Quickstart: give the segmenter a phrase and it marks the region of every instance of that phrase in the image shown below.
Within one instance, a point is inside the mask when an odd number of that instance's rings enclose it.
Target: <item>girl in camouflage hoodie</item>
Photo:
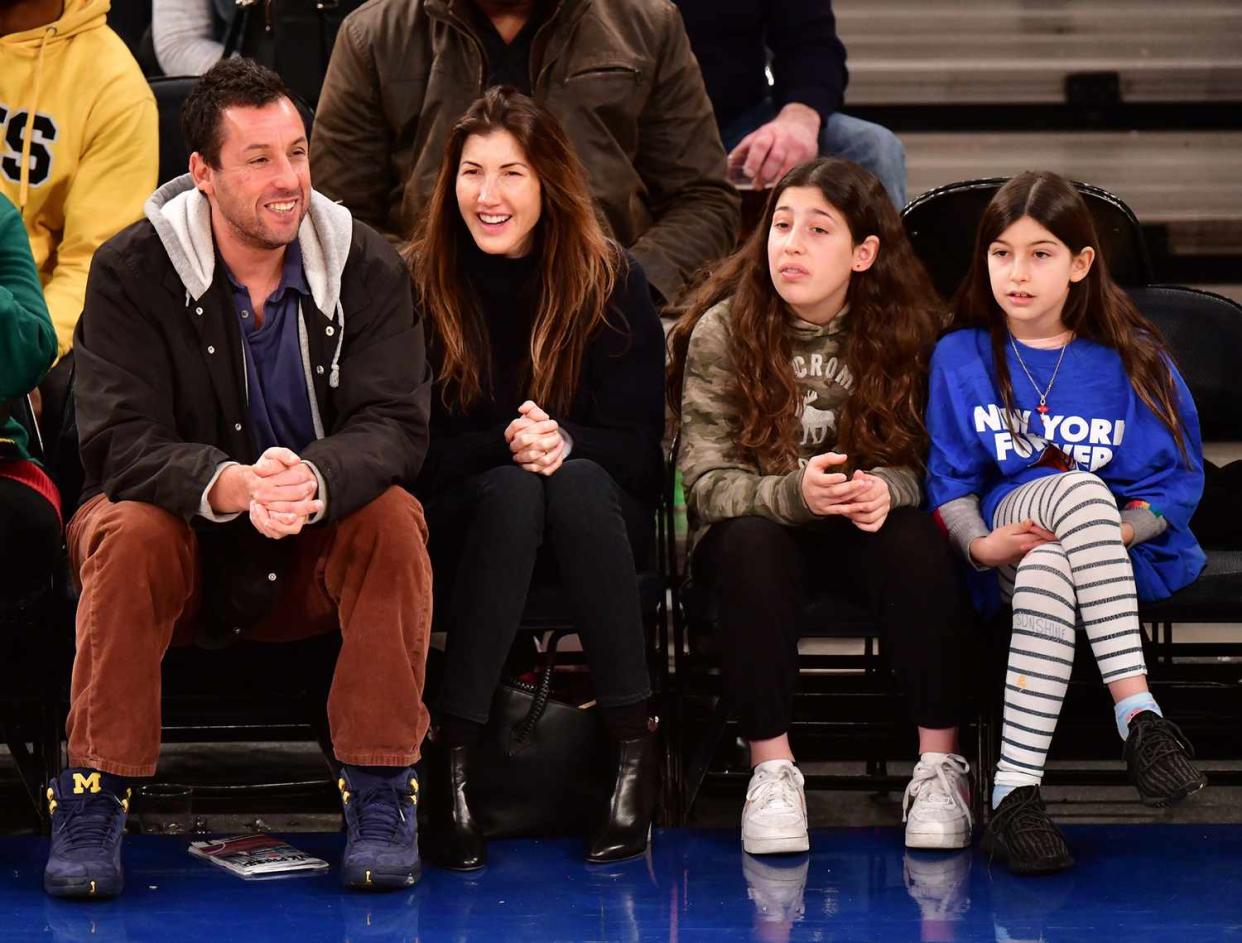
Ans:
[[[959,848],[969,844],[971,827],[965,760],[956,752],[964,634],[969,620],[947,543],[919,505],[926,436],[922,421],[929,357],[942,320],[936,293],[914,256],[893,206],[875,176],[848,161],[829,159],[800,165],[776,184],[755,234],[694,292],[671,335],[670,404],[681,420],[678,464],[684,479],[691,530],[691,570],[716,618],[724,682],[734,702],[754,768],[742,819],[743,848],[753,854],[808,849],[802,774],[795,768],[787,734],[806,606],[826,593],[860,604],[878,629],[911,701],[922,753],[906,795],[908,847]]]

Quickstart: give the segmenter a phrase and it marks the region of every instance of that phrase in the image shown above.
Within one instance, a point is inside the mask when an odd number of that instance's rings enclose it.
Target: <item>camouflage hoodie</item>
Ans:
[[[824,327],[790,317],[788,328],[793,353],[791,366],[802,398],[799,468],[786,472],[763,467],[755,456],[735,446],[736,414],[730,402],[735,382],[728,341],[732,329],[729,304],[726,300],[709,310],[697,324],[690,339],[684,379],[678,461],[687,500],[691,548],[711,523],[742,516],[762,516],[786,525],[810,524],[818,519],[802,498],[801,481],[806,462],[814,455],[834,450],[837,433],[837,418],[854,385],[841,353],[848,336],[848,308]],[[920,476],[906,466],[870,469],[889,484],[893,508],[921,504]]]

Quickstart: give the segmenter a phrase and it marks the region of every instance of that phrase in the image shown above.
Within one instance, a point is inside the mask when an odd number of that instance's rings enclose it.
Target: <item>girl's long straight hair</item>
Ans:
[[[979,225],[970,270],[955,298],[953,327],[979,327],[989,332],[995,373],[1004,411],[1011,423],[1014,410],[1013,386],[1006,353],[1010,339],[1007,317],[993,295],[987,260],[988,247],[1010,226],[1026,216],[1045,228],[1077,255],[1088,245],[1096,251],[1093,263],[1084,279],[1070,284],[1061,319],[1067,330],[1117,351],[1135,393],[1171,432],[1183,457],[1187,456],[1184,431],[1177,406],[1179,396],[1171,368],[1172,357],[1158,328],[1145,318],[1109,274],[1092,216],[1081,194],[1071,182],[1053,172],[1027,172],[1014,176],[1001,187],[989,203]]]
[[[934,288],[910,245],[898,215],[881,184],[872,174],[850,161],[830,158],[808,162],[792,169],[778,182],[768,199],[762,220],[744,244],[693,289],[680,307],[680,318],[669,335],[668,405],[679,416],[689,340],[699,320],[712,306],[731,297],[730,353],[735,376],[736,444],[754,455],[764,467],[791,469],[797,465],[801,402],[791,365],[792,349],[787,330],[792,313],[775,288],[769,269],[767,242],[775,210],[784,191],[791,187],[813,187],[844,216],[855,246],[872,234],[880,240],[877,258],[867,271],[851,273],[846,299],[849,308],[844,360],[855,385],[839,420],[838,450],[848,453],[853,467],[892,465],[923,466],[927,443],[924,416],[929,358],[945,317]]]
[[[560,125],[549,112],[511,87],[494,87],[474,102],[456,123],[449,136],[438,177],[426,210],[404,255],[413,277],[418,304],[431,323],[430,345],[437,360],[437,380],[445,407],[467,408],[483,395],[483,380],[490,372],[491,353],[482,313],[461,269],[461,255],[471,239],[456,200],[456,178],[465,142],[470,136],[506,131],[517,140],[541,188],[541,214],[535,228],[535,249],[539,259],[539,297],[530,340],[527,395],[550,412],[567,412],[578,386],[587,343],[607,320],[607,307],[625,259],[621,251],[605,234],[595,211],[584,168]]]

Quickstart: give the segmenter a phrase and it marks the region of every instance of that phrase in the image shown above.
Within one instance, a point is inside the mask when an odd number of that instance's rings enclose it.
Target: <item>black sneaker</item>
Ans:
[[[1048,816],[1037,786],[1024,786],[1011,791],[993,812],[982,840],[982,847],[991,859],[1000,859],[1012,873],[1020,875],[1048,874],[1067,869],[1073,865],[1073,858],[1061,832]]]
[[[1145,805],[1156,807],[1167,806],[1203,788],[1207,782],[1206,777],[1190,762],[1194,755],[1193,748],[1176,724],[1151,711],[1142,711],[1131,719],[1124,754],[1130,779]]]
[[[131,793],[121,779],[96,770],[71,767],[50,783],[46,791],[52,831],[50,851],[44,874],[44,890],[53,897],[111,897],[120,893],[123,886],[123,874],[120,859],[121,842]]]

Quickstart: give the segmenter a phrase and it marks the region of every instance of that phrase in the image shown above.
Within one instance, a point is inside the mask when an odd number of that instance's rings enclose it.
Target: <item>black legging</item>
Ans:
[[[492,697],[517,631],[542,545],[547,542],[552,558],[539,561],[558,574],[589,663],[596,695],[601,708],[619,708],[644,702],[651,695],[634,558],[642,560],[652,541],[654,512],[623,491],[600,465],[590,460],[572,459],[547,478],[509,464],[465,479],[458,487],[427,498],[425,505],[438,598],[447,609],[447,648],[437,712],[482,724],[487,720]]]
[[[964,646],[971,617],[947,542],[927,514],[913,509],[895,509],[877,533],[865,533],[843,518],[827,518],[807,527],[790,527],[753,515],[712,524],[692,556],[694,580],[714,593],[724,684],[738,711],[741,736],[751,740],[771,739],[788,731],[797,672],[798,611],[817,590],[832,589],[858,601],[873,611],[890,659],[910,700],[912,718],[918,726],[943,729],[959,724]]]
[[[31,597],[41,586],[49,585],[61,543],[61,531],[55,508],[39,493],[23,483],[0,477],[0,606],[12,606]]]

